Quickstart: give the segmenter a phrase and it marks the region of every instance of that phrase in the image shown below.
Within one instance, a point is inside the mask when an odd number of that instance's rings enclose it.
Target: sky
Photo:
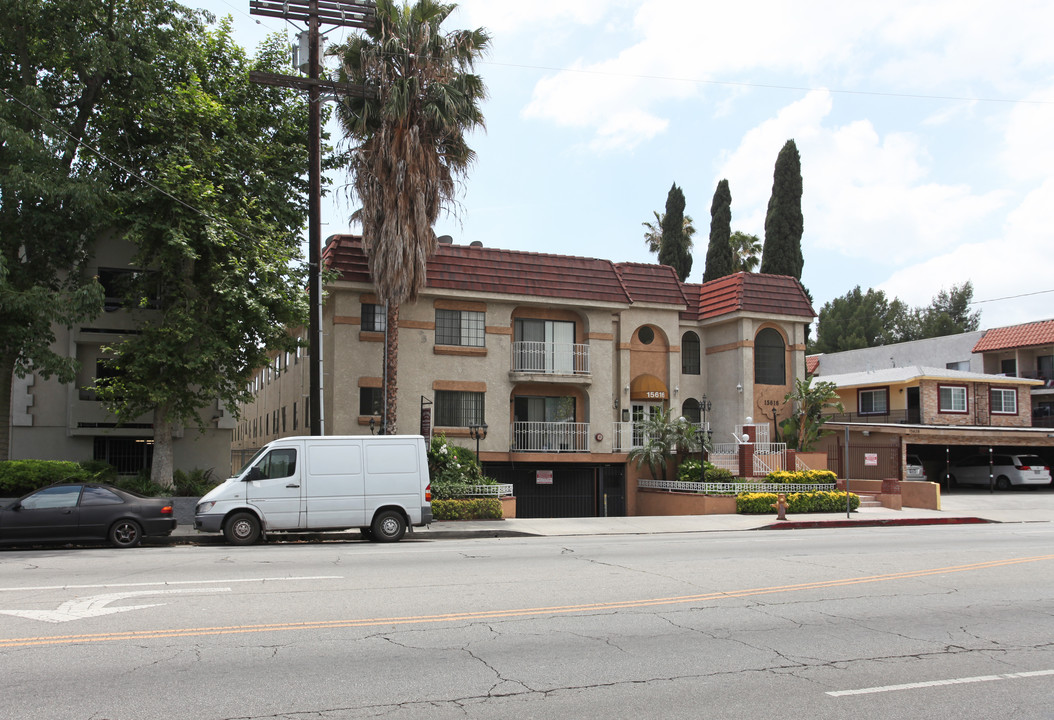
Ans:
[[[454,212],[440,217],[435,232],[463,245],[477,240],[489,247],[600,258],[621,262],[658,262],[646,248],[643,223],[663,211],[672,183],[682,187],[696,229],[690,282],[701,282],[709,233],[710,206],[718,181],[728,179],[732,197],[732,229],[763,237],[776,157],[787,140],[794,139],[802,159],[804,284],[813,295],[816,310],[855,287],[878,289],[913,306],[927,306],[939,291],[970,280],[981,329],[1054,318],[1054,41],[1054,4],[1046,0],[888,0],[879,4],[818,0],[739,0],[731,4],[688,0],[463,0],[442,29],[486,28],[492,35],[491,50],[476,67],[490,93],[483,107],[487,128],[468,138],[478,157],[461,187]],[[249,0],[182,0],[185,4],[232,17],[236,41],[251,50],[268,32],[296,33],[296,27],[277,19],[249,15]],[[356,205],[344,190],[350,180],[341,172],[323,206],[323,236],[360,230],[348,220]],[[350,30],[335,29],[328,36],[337,41]]]

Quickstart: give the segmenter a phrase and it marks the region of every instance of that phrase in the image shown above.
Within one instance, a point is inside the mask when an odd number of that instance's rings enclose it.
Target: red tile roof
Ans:
[[[738,311],[795,316],[812,319],[816,315],[799,282],[794,277],[768,274],[740,272],[700,285],[685,285],[685,291],[689,301],[689,309],[681,315],[686,319],[698,321]]]
[[[991,329],[984,334],[974,347],[972,352],[976,353],[1025,347],[1054,344],[1054,319],[1043,321]]]
[[[629,304],[632,299],[613,263],[606,260],[505,250],[493,248],[440,244],[436,253],[428,260],[426,285],[430,288],[583,300]],[[340,272],[344,281],[371,282],[360,236],[338,235],[330,238],[323,254],[326,265]]]
[[[820,364],[821,355],[810,355],[806,357],[806,370],[807,374],[812,374],[816,371]]]
[[[660,265],[633,263],[619,263],[615,266],[631,297],[633,302],[648,302],[688,306],[688,301],[682,285],[672,267]]]
[[[738,311],[797,316],[811,319],[815,314],[799,283],[793,277],[751,273],[737,273],[702,285],[680,283],[673,269],[667,266],[636,263],[613,263],[606,260],[505,250],[493,248],[440,244],[436,253],[427,263],[427,287],[431,288],[627,304],[638,302],[660,303],[684,307],[682,318],[696,321]],[[352,282],[371,282],[360,236],[335,234],[328,239],[322,258],[327,266],[341,273],[342,279]]]

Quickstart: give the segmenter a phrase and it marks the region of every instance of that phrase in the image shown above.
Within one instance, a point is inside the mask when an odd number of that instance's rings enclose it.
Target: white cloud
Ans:
[[[892,265],[919,260],[960,243],[970,228],[987,217],[1005,201],[1004,193],[975,194],[966,184],[942,184],[930,180],[930,157],[918,138],[911,133],[889,133],[881,137],[869,120],[857,120],[837,127],[825,124],[834,107],[830,93],[814,92],[780,110],[774,117],[745,133],[739,147],[725,158],[715,178],[728,177],[733,196],[733,226],[759,234],[763,231],[764,214],[771,191],[773,167],[779,151],[788,138],[794,139],[802,159],[804,234],[803,244],[813,252],[834,252],[852,259]]]
[[[1031,95],[1028,99],[1042,102],[1016,104],[1009,114],[1005,130],[1005,145],[1001,157],[1002,164],[1008,173],[1016,179],[1033,180],[1048,177],[1054,162],[1054,86]]]
[[[971,280],[976,301],[987,301],[973,307],[982,311],[981,327],[994,327],[1052,317],[1052,293],[1041,293],[1054,288],[1054,256],[1050,252],[1054,222],[1054,180],[1048,179],[1029,193],[1017,208],[1008,215],[1000,237],[961,245],[917,265],[900,270],[879,286],[884,291],[914,305],[928,304],[938,289]]]

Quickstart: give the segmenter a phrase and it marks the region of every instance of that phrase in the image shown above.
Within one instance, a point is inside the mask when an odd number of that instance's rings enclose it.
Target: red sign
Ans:
[[[878,453],[864,453],[864,462],[865,466],[878,466]]]
[[[553,471],[549,470],[538,470],[536,473],[536,484],[553,484]]]

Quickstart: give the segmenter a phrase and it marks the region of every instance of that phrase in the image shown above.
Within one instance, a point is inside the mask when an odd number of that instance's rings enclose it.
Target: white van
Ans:
[[[263,533],[361,529],[364,537],[383,542],[400,541],[408,527],[424,526],[432,522],[431,492],[424,438],[418,435],[393,435],[389,436],[297,436],[278,439],[262,447],[237,474],[206,494],[196,507],[195,529],[206,532],[222,532],[229,543],[240,545],[254,544]]]

